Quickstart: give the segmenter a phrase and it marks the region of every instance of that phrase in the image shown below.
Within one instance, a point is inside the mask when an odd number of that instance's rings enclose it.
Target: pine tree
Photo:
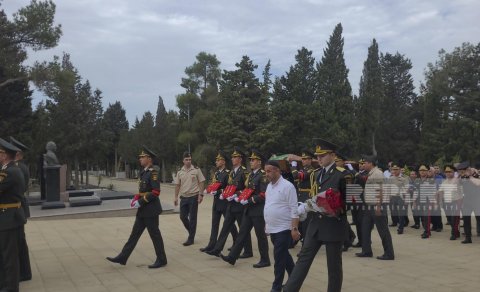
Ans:
[[[359,95],[358,100],[359,105],[358,128],[358,153],[370,153],[377,154],[376,141],[376,137],[379,127],[380,129],[381,113],[381,108],[384,98],[384,93],[381,70],[379,59],[379,55],[378,44],[374,38],[371,45],[368,49],[368,55],[367,59],[364,63],[363,74],[360,81]],[[378,154],[383,155],[383,153]]]
[[[348,78],[348,70],[345,64],[344,54],[343,50],[344,44],[344,40],[342,36],[342,26],[340,22],[335,28],[324,50],[324,54],[320,62],[316,64],[317,72],[317,83],[316,100],[320,103],[320,107],[325,116],[325,120],[328,125],[323,132],[322,136],[343,146],[342,151],[347,155],[351,155],[355,146],[352,138],[355,132],[354,128],[355,124],[352,91]]]

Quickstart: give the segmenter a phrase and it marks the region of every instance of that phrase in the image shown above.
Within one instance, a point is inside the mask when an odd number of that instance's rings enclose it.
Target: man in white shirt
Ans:
[[[299,220],[297,202],[297,196],[294,185],[281,176],[280,166],[277,161],[270,160],[265,165],[266,176],[270,182],[267,187],[264,211],[264,215],[266,226],[266,233],[270,235],[274,248],[274,273],[275,277],[271,291],[274,292],[281,291],[284,277],[285,271],[290,275],[293,270],[295,264],[289,252],[289,246],[291,245],[292,239],[297,241],[301,238],[298,229]]]

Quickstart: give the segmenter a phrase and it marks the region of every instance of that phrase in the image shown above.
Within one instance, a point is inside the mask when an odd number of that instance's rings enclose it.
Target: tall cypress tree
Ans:
[[[344,40],[342,36],[343,27],[339,22],[336,26],[330,38],[327,42],[327,46],[324,50],[324,54],[320,62],[317,63],[317,85],[316,98],[320,104],[328,125],[322,135],[327,138],[343,146],[342,151],[347,152],[344,154],[352,154],[354,145],[352,139],[354,132],[354,109],[352,91],[348,78],[348,70],[345,63],[343,48],[344,46]]]

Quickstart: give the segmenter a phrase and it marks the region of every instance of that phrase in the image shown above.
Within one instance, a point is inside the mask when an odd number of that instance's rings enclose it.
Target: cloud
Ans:
[[[105,106],[119,99],[127,111],[128,119],[132,121],[148,110],[155,112],[158,95],[163,96],[167,109],[175,109],[175,96],[183,92],[179,84],[184,74],[184,69],[195,61],[195,55],[202,51],[218,55],[222,69],[231,70],[243,55],[248,55],[258,64],[260,73],[269,58],[272,63],[272,72],[276,75],[284,74],[294,62],[295,53],[303,46],[313,51],[316,61],[320,59],[327,41],[336,24],[341,22],[344,30],[346,64],[350,70],[349,79],[356,94],[368,48],[373,38],[377,39],[381,52],[400,52],[411,59],[414,67],[412,71],[417,87],[423,79],[423,71],[428,62],[435,62],[439,49],[444,48],[448,51],[464,42],[479,43],[480,2],[467,0],[451,1],[440,0],[422,1],[382,1],[378,0],[356,1],[352,0],[334,1],[319,0],[213,1],[84,0],[80,1],[57,1],[57,22],[62,24],[64,34],[57,48],[49,51],[30,54],[30,61],[50,59],[54,54],[59,55],[64,51],[71,54],[72,60],[82,76],[103,91]],[[19,8],[28,4],[29,0],[3,1],[2,8],[10,15]]]

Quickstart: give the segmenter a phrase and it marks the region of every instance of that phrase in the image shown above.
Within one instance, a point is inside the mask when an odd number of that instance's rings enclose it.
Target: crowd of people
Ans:
[[[379,260],[394,260],[395,256],[390,227],[395,227],[398,234],[404,234],[409,226],[414,229],[422,229],[421,238],[426,239],[443,231],[444,225],[450,225],[450,240],[462,239],[461,244],[472,243],[472,213],[477,219],[476,235],[480,235],[480,181],[478,172],[466,162],[443,166],[422,164],[417,167],[407,167],[391,161],[385,170],[379,169],[375,155],[364,155],[359,161],[349,161],[338,152],[339,146],[322,139],[317,139],[315,151],[303,150],[301,156],[288,156],[288,160],[269,159],[257,149],[251,149],[248,156],[238,146],[229,154],[219,150],[215,160],[216,170],[208,185],[201,170],[193,165],[191,154],[187,151],[183,156],[183,166],[175,177],[175,206],[179,206],[181,221],[188,234],[184,247],[194,244],[196,234],[198,207],[205,195],[213,196],[210,237],[207,245],[199,249],[208,255],[215,256],[232,265],[239,259],[253,257],[251,234],[252,228],[257,239],[259,258],[252,268],[263,268],[271,265],[268,236],[273,246],[274,278],[271,291],[299,291],[321,246],[325,246],[328,275],[328,292],[341,291],[343,279],[342,254],[350,248],[362,248],[355,255],[359,257],[373,257],[371,235],[374,225],[379,233],[384,252],[375,258]],[[28,170],[22,162],[23,152],[29,148],[11,137],[10,143],[0,138],[0,251],[0,291],[18,291],[18,282],[32,279],[24,228],[29,212],[25,193],[28,188]],[[131,201],[131,207],[138,209],[130,237],[118,255],[106,259],[124,266],[146,228],[155,247],[156,259],[148,268],[160,268],[168,264],[162,236],[159,227],[159,216],[162,212],[159,196],[160,192],[159,169],[153,164],[156,154],[145,146],[140,154],[139,191]],[[297,244],[302,245],[295,262],[289,250]],[[230,234],[234,244],[225,252],[225,244]],[[285,272],[289,278],[284,285]],[[463,219],[463,238],[460,226]],[[351,222],[346,218],[350,211]],[[249,167],[244,166],[248,157]],[[230,160],[232,168],[226,168]]]
[[[179,207],[181,220],[188,234],[184,247],[194,244],[196,232],[198,207],[205,195],[213,195],[210,238],[207,245],[199,249],[208,255],[215,256],[232,265],[240,259],[253,257],[251,234],[252,228],[257,239],[259,258],[253,268],[263,268],[271,265],[268,236],[273,246],[274,266],[274,278],[271,291],[299,291],[321,246],[325,246],[328,272],[328,292],[341,291],[343,279],[342,254],[350,248],[359,248],[356,257],[373,257],[371,233],[375,225],[382,242],[384,253],[375,258],[379,260],[394,260],[395,256],[390,227],[395,227],[398,234],[406,233],[410,222],[410,213],[413,217],[412,229],[424,229],[421,238],[426,239],[432,236],[432,232],[442,232],[445,224],[451,226],[451,241],[461,237],[460,221],[463,220],[465,236],[461,242],[465,244],[472,242],[471,221],[472,212],[480,220],[480,204],[478,171],[470,167],[467,162],[441,167],[423,164],[416,167],[406,167],[392,161],[384,171],[377,166],[377,157],[365,154],[359,161],[349,161],[337,151],[339,146],[322,139],[317,139],[315,151],[303,150],[300,157],[288,156],[287,160],[267,159],[258,149],[251,149],[248,156],[238,147],[234,147],[231,155],[219,150],[215,160],[216,170],[211,181],[207,184],[201,170],[193,165],[191,154],[187,152],[183,154],[183,166],[175,177],[175,205]],[[145,148],[140,157],[143,170],[140,176],[140,193],[132,201],[132,207],[139,208],[131,236],[121,253],[116,257],[107,259],[116,263],[125,264],[142,231],[147,228],[154,243],[157,259],[150,268],[163,267],[167,262],[162,240],[158,227],[158,211],[148,215],[157,219],[147,224],[143,210],[150,204],[158,201],[159,188],[157,171],[152,166],[153,152]],[[289,250],[297,244],[302,245],[295,262]],[[234,244],[225,251],[225,245],[230,234]],[[288,281],[284,284],[284,273],[288,273]],[[480,234],[480,225],[477,221],[477,234]],[[346,217],[351,212],[351,223]],[[244,166],[248,157],[249,167]],[[231,160],[231,169],[226,167]]]

